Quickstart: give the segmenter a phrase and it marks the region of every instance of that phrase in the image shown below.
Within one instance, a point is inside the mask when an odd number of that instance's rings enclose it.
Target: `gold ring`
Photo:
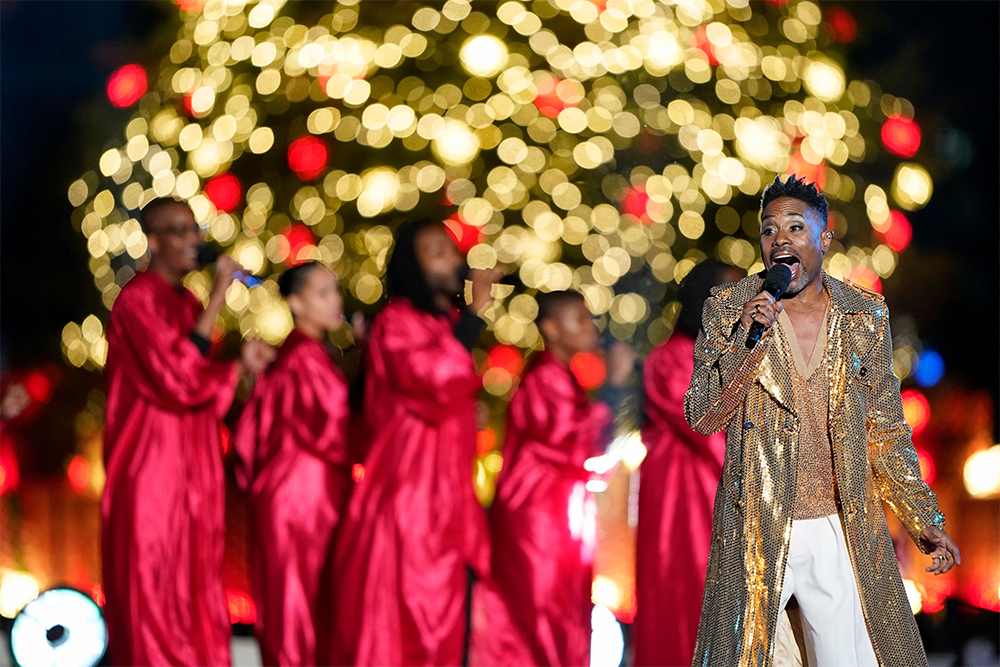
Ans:
[[[759,312],[760,304],[755,304],[754,310],[755,312]]]

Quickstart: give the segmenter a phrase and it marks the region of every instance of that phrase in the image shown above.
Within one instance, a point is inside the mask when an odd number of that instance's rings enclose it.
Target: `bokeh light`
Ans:
[[[930,348],[926,348],[919,354],[913,376],[914,380],[919,386],[927,388],[936,385],[943,377],[945,370],[945,362],[940,353]]]
[[[118,69],[109,77],[106,87],[107,96],[112,105],[121,108],[129,107],[138,102],[147,91],[148,85],[146,71],[138,64],[128,64]]]
[[[603,383],[606,376],[606,368],[602,359],[595,354],[588,352],[579,352],[572,357],[570,361],[570,368],[580,385],[585,389],[589,390],[597,388]]]
[[[292,171],[303,181],[313,180],[323,173],[328,163],[328,148],[325,142],[313,135],[306,135],[291,142],[288,149],[288,164]]]
[[[963,476],[965,487],[970,496],[980,499],[995,498],[1000,494],[1000,445],[995,445],[987,449],[976,452],[969,456],[963,468]]]
[[[914,434],[919,434],[927,425],[931,417],[931,413],[929,403],[925,396],[919,391],[912,389],[902,391],[902,407],[905,421],[912,429]]]
[[[229,171],[215,176],[206,182],[203,189],[206,197],[210,200],[217,210],[229,213],[234,212],[240,205],[242,201],[243,191],[242,185],[237,177]]]
[[[905,158],[911,158],[917,153],[921,142],[921,131],[919,126],[911,119],[904,117],[894,116],[887,119],[883,125],[881,132],[881,137],[883,144],[890,153]]]

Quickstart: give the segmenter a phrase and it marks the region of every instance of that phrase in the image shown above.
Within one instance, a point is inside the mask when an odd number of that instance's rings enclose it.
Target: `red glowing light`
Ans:
[[[0,495],[15,492],[19,484],[19,470],[14,449],[13,444],[8,438],[3,438],[0,442]]]
[[[223,455],[227,454],[231,447],[231,433],[229,429],[225,424],[221,424],[219,432],[220,438],[220,443]]]
[[[77,455],[72,458],[67,468],[67,478],[72,488],[78,493],[85,491],[90,481],[90,464],[81,456]]]
[[[105,606],[106,598],[101,584],[94,584],[91,588],[91,597],[94,601],[99,607]]]
[[[301,263],[308,260],[307,252],[311,247],[315,245],[315,239],[312,232],[307,226],[297,223],[291,223],[283,229],[280,233],[285,239],[289,246],[289,251],[283,262],[290,267]]]
[[[881,138],[884,145],[889,152],[900,157],[909,158],[914,156],[918,150],[921,142],[921,131],[919,125],[911,119],[898,116],[892,116],[882,125]]]
[[[352,466],[352,477],[355,483],[362,481],[365,477],[365,469],[364,465],[360,463],[357,463]]]
[[[227,602],[232,624],[245,624],[249,625],[255,623],[257,614],[255,604],[252,598],[245,593],[236,591],[226,590]]]
[[[497,438],[495,431],[489,426],[478,432],[477,441],[477,452],[479,456],[483,456],[495,448]]]
[[[933,614],[943,609],[947,598],[953,592],[953,578],[931,578],[917,584],[918,589],[921,594],[921,603],[922,611],[926,614]]]
[[[846,276],[847,280],[867,289],[880,293],[882,289],[881,281],[877,273],[867,266],[859,265],[852,268]]]
[[[129,64],[118,69],[109,77],[106,88],[106,92],[109,100],[114,106],[121,108],[129,107],[139,101],[146,92],[148,88],[147,76],[142,67],[136,64]]]
[[[577,102],[568,101],[574,90],[572,83],[550,76],[540,80],[536,85],[537,93],[534,102],[540,113],[549,118],[556,118],[564,109],[577,106]]]
[[[590,352],[579,352],[572,357],[570,361],[570,369],[583,389],[590,390],[598,387],[603,383],[606,376],[606,368],[603,360],[596,355]]]
[[[299,179],[305,181],[314,179],[324,172],[328,164],[329,152],[326,143],[319,138],[312,135],[307,135],[294,140],[289,146],[287,154],[289,167],[295,172]]]
[[[691,47],[700,50],[707,56],[709,64],[716,67],[720,62],[716,56],[714,51],[714,47],[707,35],[707,25],[703,24],[695,31],[691,38],[690,43]]]
[[[903,251],[911,242],[913,233],[911,224],[904,214],[896,210],[891,210],[889,217],[889,224],[887,229],[879,233],[884,239],[887,245],[897,252]]]
[[[488,354],[487,358],[489,367],[494,368],[501,368],[505,370],[512,376],[516,376],[521,370],[523,366],[523,357],[520,348],[510,345],[496,345]]]
[[[647,207],[650,201],[650,196],[646,193],[644,185],[627,187],[621,198],[620,203],[621,212],[635,217],[645,224],[652,223],[647,211]]]
[[[190,13],[196,13],[202,11],[207,3],[207,0],[174,0],[175,4],[183,11]]]
[[[838,7],[832,7],[826,10],[826,19],[832,38],[839,43],[851,43],[857,38],[857,23],[853,16],[845,9]]]
[[[35,370],[31,372],[21,381],[32,400],[42,403],[47,403],[51,398],[53,387],[52,381],[43,372]]]
[[[473,247],[481,242],[483,238],[483,233],[479,227],[464,222],[458,214],[455,214],[444,221],[445,226],[448,233],[461,253],[468,253]]]
[[[927,425],[930,419],[931,413],[929,404],[925,396],[917,390],[909,389],[902,392],[902,407],[905,421],[912,429],[914,434],[920,433]]]
[[[931,485],[936,478],[936,467],[932,458],[928,452],[918,448],[916,450],[922,479],[923,479],[926,484]]]
[[[1000,588],[996,580],[982,584],[979,600],[974,602],[979,607],[993,611],[1000,611]]]
[[[787,175],[794,175],[800,179],[804,178],[808,182],[813,182],[821,193],[825,187],[826,177],[826,171],[825,162],[821,161],[819,165],[806,161],[800,150],[796,152],[789,160],[785,173]]]
[[[236,176],[229,171],[215,176],[208,180],[203,189],[205,194],[217,210],[230,213],[236,210],[242,201],[243,191],[242,184]]]

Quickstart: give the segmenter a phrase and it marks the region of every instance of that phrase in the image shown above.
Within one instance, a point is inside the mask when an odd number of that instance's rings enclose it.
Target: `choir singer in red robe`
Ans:
[[[460,665],[464,659],[471,573],[485,574],[488,568],[488,539],[484,512],[475,497],[472,478],[477,434],[476,400],[481,384],[470,352],[484,324],[477,314],[491,304],[491,286],[502,274],[496,270],[471,271],[472,303],[467,309],[461,296],[466,269],[464,260],[440,222],[424,220],[407,222],[399,228],[387,270],[388,303],[376,317],[368,337],[364,412],[371,443],[364,461],[365,475],[354,490],[337,542],[334,566],[335,612],[330,663],[334,665]]]
[[[141,213],[151,255],[148,269],[135,275],[122,289],[113,306],[108,327],[107,392],[104,456],[107,476],[102,502],[102,560],[110,659],[113,665],[230,665],[230,624],[222,573],[224,541],[224,478],[219,420],[229,408],[240,372],[258,373],[273,356],[273,351],[259,340],[246,341],[239,363],[208,360],[209,340],[238,265],[228,256],[219,257],[207,307],[182,285],[186,273],[198,268],[197,248],[204,240],[190,208],[181,201],[161,199],[150,202]]]
[[[744,273],[735,267],[707,259],[691,269],[680,290],[681,312],[672,336],[651,351],[644,364],[645,421],[641,436],[648,452],[640,469],[636,580],[637,612],[634,624],[635,665],[642,667],[672,667],[691,663],[699,623],[711,535],[713,502],[721,471],[725,445],[724,433],[704,437],[691,430],[684,418],[683,401],[693,370],[693,352],[704,302],[713,286],[742,279]]]
[[[343,301],[337,277],[324,265],[311,261],[283,272],[278,285],[293,315],[295,326],[280,348],[276,360],[259,379],[240,419],[234,446],[238,455],[237,480],[250,494],[249,556],[253,591],[258,610],[255,631],[265,665],[316,666],[317,618],[320,601],[320,583],[334,534],[352,484],[347,444],[348,386],[324,343],[327,333],[343,322]]]
[[[570,370],[570,361],[576,353],[598,349],[598,329],[581,293],[570,291],[539,294],[537,322],[546,348],[531,359],[508,406],[503,467],[498,479],[496,497],[489,514],[492,542],[492,575],[520,637],[496,642],[510,647],[520,640],[525,650],[513,650],[510,659],[495,655],[494,660],[505,663],[519,660],[516,655],[532,655],[532,664],[580,667],[590,664],[592,558],[596,539],[595,512],[586,508],[594,502],[585,487],[590,474],[583,468],[586,459],[599,454],[609,435],[614,406],[631,374],[635,358],[628,344],[617,343],[607,355],[608,383],[600,401],[592,401]]]

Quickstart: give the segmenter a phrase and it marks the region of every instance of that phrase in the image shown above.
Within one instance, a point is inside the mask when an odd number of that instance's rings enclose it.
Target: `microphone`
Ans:
[[[197,260],[202,267],[215,263],[219,256],[219,252],[206,243],[202,243],[197,250]],[[248,287],[256,287],[262,283],[262,279],[247,273],[237,270],[234,274],[234,278],[243,284]]]
[[[496,284],[511,286],[516,290],[522,289],[524,288],[524,284],[519,275],[518,271],[513,271],[513,272],[506,274],[499,279]],[[469,279],[471,272],[469,265],[462,265],[459,269],[459,276],[460,280],[464,281]]]
[[[767,272],[762,290],[768,293],[777,301],[787,288],[791,279],[791,270],[785,264],[774,264]],[[746,348],[753,349],[759,340],[764,330],[764,325],[758,321],[754,320],[750,328],[749,334],[746,341]]]

